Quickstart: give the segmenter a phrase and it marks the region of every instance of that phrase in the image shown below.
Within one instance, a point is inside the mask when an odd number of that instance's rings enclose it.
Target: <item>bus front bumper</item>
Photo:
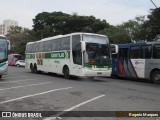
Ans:
[[[111,76],[112,69],[104,70],[99,71],[95,71],[90,69],[85,69],[85,67],[82,71],[81,77],[82,76],[94,77],[95,75],[95,77],[98,76],[108,77]]]
[[[5,66],[0,67],[0,75],[8,74],[7,73],[8,69],[8,65],[3,65]]]

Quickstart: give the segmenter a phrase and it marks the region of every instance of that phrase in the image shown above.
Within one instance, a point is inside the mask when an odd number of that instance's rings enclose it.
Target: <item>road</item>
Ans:
[[[68,80],[63,78],[63,76],[57,75],[51,75],[46,73],[38,74],[33,74],[28,70],[22,67],[18,68],[19,67],[9,66],[8,75],[4,75],[0,81],[0,111],[59,111],[60,115],[65,113],[62,111],[160,111],[160,84],[153,84],[140,80],[126,80],[107,78],[96,78],[93,80],[85,78],[72,79]],[[101,119],[112,120],[116,119],[117,120],[121,118],[109,117],[81,117],[77,118],[65,117],[63,118],[58,118],[56,119],[75,120],[97,120]],[[54,119],[54,116],[50,117],[44,118],[34,118],[34,119],[49,120]],[[14,119],[18,119],[16,118],[4,118],[2,120]],[[144,118],[148,120],[155,119],[157,118]],[[31,119],[33,118],[18,118],[20,119]]]

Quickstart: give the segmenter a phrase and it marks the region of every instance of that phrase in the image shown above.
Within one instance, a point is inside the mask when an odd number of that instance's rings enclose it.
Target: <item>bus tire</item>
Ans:
[[[34,68],[35,69],[33,69],[35,74],[39,73],[38,72],[37,69],[37,65],[35,63]]]
[[[151,82],[155,83],[160,82],[160,71],[156,70],[157,71],[153,71],[151,74]]]
[[[0,75],[0,80],[2,77],[2,75]]]
[[[34,73],[34,69],[32,64],[31,63],[30,68],[32,73]]]
[[[64,78],[69,79],[71,78],[69,77],[71,77],[69,73],[69,69],[68,66],[64,66],[63,70]]]

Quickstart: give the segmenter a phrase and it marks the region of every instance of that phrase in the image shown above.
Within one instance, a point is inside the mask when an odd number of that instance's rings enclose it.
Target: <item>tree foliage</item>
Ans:
[[[154,39],[160,39],[160,8],[156,8],[156,9],[151,10],[150,14],[146,17],[148,18],[146,21],[145,16],[139,16],[134,19],[128,21],[116,26],[110,25],[104,20],[97,19],[93,16],[80,16],[76,13],[73,13],[72,15],[61,12],[44,12],[37,14],[33,20],[33,30],[25,29],[21,29],[23,28],[18,26],[16,27],[12,27],[9,32],[7,36],[8,38],[11,42],[12,52],[17,53],[23,54],[24,56],[25,50],[25,46],[27,42],[39,40],[42,38],[53,36],[61,34],[66,34],[76,32],[83,32],[98,33],[103,34],[108,36],[111,43],[129,43],[135,41],[144,40],[151,41]]]
[[[25,45],[28,43],[26,42],[34,41],[36,40],[35,36],[34,31],[27,29],[23,29],[23,31],[21,27],[14,27],[12,28],[11,28],[7,36],[7,37],[10,41],[11,45],[11,49],[10,53],[18,53],[24,55],[25,53]]]
[[[152,10],[151,10],[150,14],[147,16],[148,18],[147,22],[146,20],[145,23],[143,25],[145,35],[146,34],[147,34],[146,39],[152,40],[156,38],[156,37],[160,35],[160,7]]]
[[[98,32],[101,34],[107,35],[110,41],[110,43],[113,43],[111,44],[116,43],[114,44],[125,43],[130,42],[130,39],[126,32],[122,29],[120,28],[122,27],[116,26],[109,26],[109,28],[103,29],[105,30]]]
[[[46,12],[42,12],[44,13],[40,13],[34,17],[36,18],[32,20],[34,24],[33,27],[34,28],[33,30],[37,33],[37,37],[40,39],[41,38],[58,35],[61,34],[66,34],[74,32],[85,32],[96,33],[102,30],[108,26],[110,25],[104,20],[97,19],[93,16],[79,16],[76,14],[70,15],[65,13],[59,12],[50,12],[52,13]]]
[[[134,41],[138,41],[144,39],[141,37],[144,37],[140,34],[142,34],[142,26],[145,20],[144,21],[145,17],[144,16],[140,16],[138,17],[134,18],[136,19],[130,20],[128,21],[116,26],[109,26],[109,28],[107,28],[104,30],[100,32],[100,33],[104,34],[108,36],[112,44],[113,43],[130,43]]]

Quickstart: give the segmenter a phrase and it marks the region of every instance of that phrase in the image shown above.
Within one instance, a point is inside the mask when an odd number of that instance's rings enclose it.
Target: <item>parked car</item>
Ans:
[[[15,66],[17,61],[19,60],[23,60],[23,56],[19,54],[9,54],[8,57],[8,65]]]
[[[23,60],[18,60],[15,65],[18,67],[22,67],[20,66],[25,67],[25,61]]]

